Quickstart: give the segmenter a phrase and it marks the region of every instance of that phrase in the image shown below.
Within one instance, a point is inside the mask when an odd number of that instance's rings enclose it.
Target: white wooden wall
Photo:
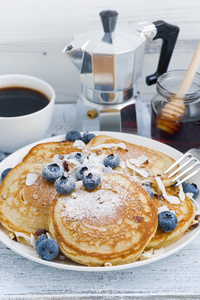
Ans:
[[[99,16],[99,12],[104,9],[113,9],[117,10],[119,14],[117,28],[121,29],[133,27],[137,22],[146,21],[155,21],[161,19],[169,23],[180,26],[180,32],[174,54],[168,69],[187,68],[196,46],[200,37],[200,0],[122,0],[124,1],[111,0],[0,0],[0,74],[16,73],[32,75],[42,78],[51,84],[56,89],[56,102],[72,102],[76,101],[77,96],[80,91],[80,85],[78,73],[72,64],[62,53],[62,49],[72,40],[73,34],[81,33],[86,31],[97,30],[101,28],[101,24]],[[140,81],[139,87],[143,101],[148,101],[152,93],[154,93],[155,87],[147,87],[144,80],[145,76],[155,71],[157,65],[160,42],[150,42],[146,46],[143,70],[143,75]]]

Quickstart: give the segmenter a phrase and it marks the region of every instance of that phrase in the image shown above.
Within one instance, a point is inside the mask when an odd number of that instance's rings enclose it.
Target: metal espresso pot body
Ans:
[[[163,22],[165,21],[158,21],[151,23],[146,22],[138,24],[138,28],[133,32],[120,32],[115,30],[118,14],[116,11],[110,10],[100,12],[100,15],[104,31],[84,34],[75,37],[73,41],[65,47],[64,52],[76,67],[79,71],[82,88],[82,94],[78,96],[77,107],[77,129],[82,130],[98,130],[121,131],[122,127],[121,120],[121,115],[124,108],[131,107],[132,118],[136,118],[136,111],[135,107],[139,94],[137,90],[137,83],[142,73],[145,43],[150,40],[153,40],[161,38],[163,42],[162,45],[157,69],[155,73],[147,77],[146,81],[148,85],[156,83],[158,76],[166,72],[177,38],[179,31],[179,27]]]

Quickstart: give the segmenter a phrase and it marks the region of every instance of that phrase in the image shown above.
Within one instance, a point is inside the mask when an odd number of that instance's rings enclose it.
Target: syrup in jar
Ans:
[[[186,71],[182,70],[168,72],[159,77],[156,86],[157,92],[158,92],[152,100],[151,107],[151,137],[154,139],[169,145],[182,152],[185,152],[192,148],[200,148],[200,74],[196,73],[195,77],[187,94],[176,94],[185,74]]]

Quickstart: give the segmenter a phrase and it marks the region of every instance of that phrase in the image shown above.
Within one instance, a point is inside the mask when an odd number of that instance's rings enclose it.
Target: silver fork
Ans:
[[[176,182],[175,186],[179,186],[178,185],[199,173],[200,173],[200,149],[196,149],[194,148],[192,149],[191,149],[187,152],[173,164],[164,172],[164,175],[168,174],[168,178],[170,178],[177,174],[177,176],[172,179],[172,183]],[[172,170],[177,166],[177,165],[181,165],[173,171]],[[171,173],[168,172],[172,171]]]

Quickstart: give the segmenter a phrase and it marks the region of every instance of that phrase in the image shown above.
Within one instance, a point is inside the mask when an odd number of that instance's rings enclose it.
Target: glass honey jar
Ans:
[[[153,98],[151,104],[151,138],[169,145],[183,152],[185,152],[192,148],[200,148],[200,74],[196,73],[191,85],[187,94],[178,94],[177,92],[185,75],[186,70],[173,70],[175,71],[170,71],[160,76],[157,81],[156,85],[157,93]]]

